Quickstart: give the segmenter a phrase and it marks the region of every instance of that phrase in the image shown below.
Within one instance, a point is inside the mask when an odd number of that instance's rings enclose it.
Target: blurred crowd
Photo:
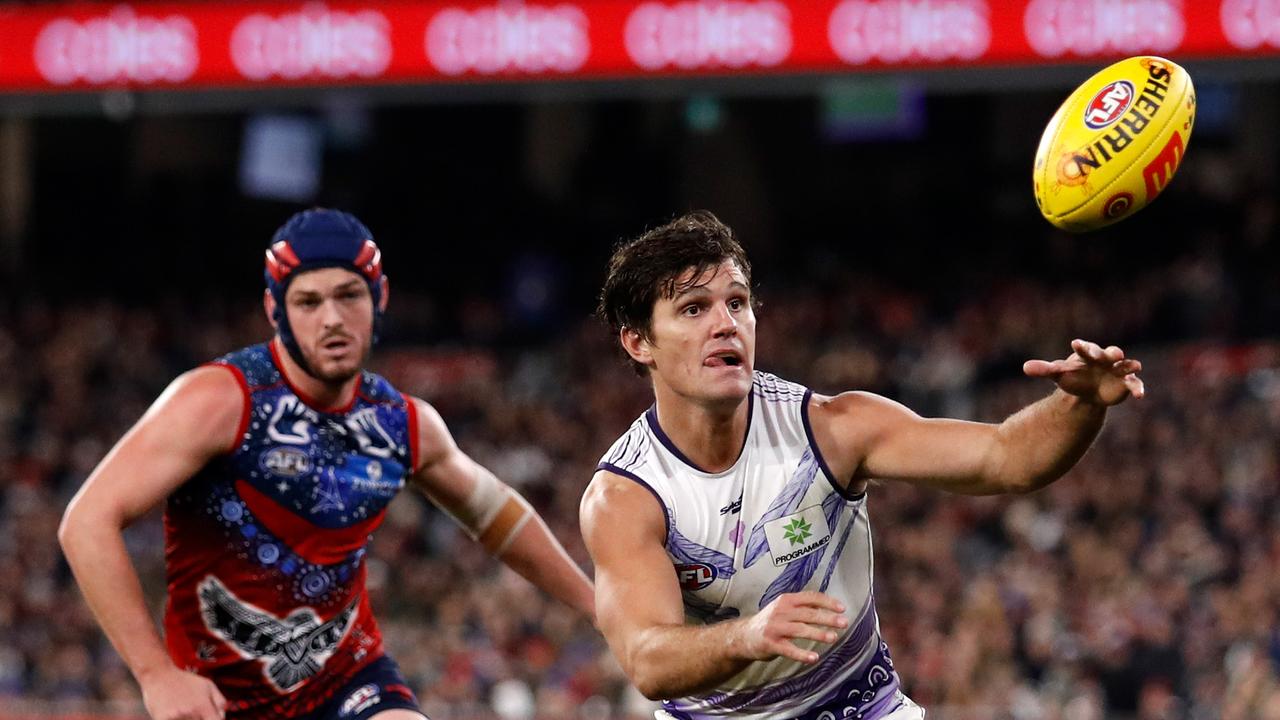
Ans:
[[[1126,247],[1107,247],[1101,260],[1078,248],[1049,247],[1074,274],[996,277],[968,286],[908,286],[859,270],[825,270],[817,280],[783,282],[756,268],[764,289],[757,366],[829,393],[854,388],[883,392],[924,414],[997,421],[1052,388],[1019,376],[1023,359],[1062,357],[1074,336],[1116,343],[1144,361],[1149,398],[1116,408],[1096,446],[1066,478],[1038,494],[1001,498],[958,498],[896,484],[874,484],[869,504],[876,546],[876,591],[883,632],[908,693],[943,720],[1001,718],[1016,720],[1280,720],[1280,349],[1276,316],[1275,205],[1261,200],[1234,214],[1239,223],[1154,263],[1128,258]],[[57,301],[27,298],[0,307],[0,683],[0,706],[24,699],[137,712],[137,689],[80,598],[54,538],[62,509],[99,459],[177,373],[269,333],[253,298],[135,307],[107,300]],[[370,589],[386,640],[433,720],[651,717],[650,705],[631,688],[590,623],[546,598],[470,542],[443,514],[407,492],[394,502],[368,556]],[[442,345],[418,346],[395,318],[428,301],[403,294],[392,300],[390,341],[376,351],[372,367],[436,404],[464,448],[531,499],[579,563],[590,566],[577,531],[577,503],[600,455],[652,399],[647,385],[624,364],[600,324],[571,320],[539,343],[483,344],[461,337]],[[157,614],[163,593],[163,540],[157,512],[128,531],[127,540]],[[500,307],[472,312],[478,323],[503,322]]]

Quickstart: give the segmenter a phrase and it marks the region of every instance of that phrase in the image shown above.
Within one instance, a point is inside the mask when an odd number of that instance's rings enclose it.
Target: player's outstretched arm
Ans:
[[[425,401],[412,397],[418,428],[419,465],[412,477],[415,484],[432,502],[452,516],[469,534],[503,562],[552,596],[594,618],[594,592],[591,582],[569,556],[542,519],[523,497],[459,449],[439,414]]]
[[[99,464],[67,507],[57,535],[85,599],[103,629],[140,684],[148,712],[156,720],[222,718],[225,701],[211,681],[174,666],[147,609],[136,572],[124,544],[122,530],[146,513],[216,456],[229,450],[245,409],[244,396],[233,374],[224,367],[201,367],[177,378]]]
[[[752,661],[786,657],[805,663],[817,663],[816,643],[831,644],[848,623],[843,605],[829,596],[815,592],[784,594],[757,614],[708,626],[685,626],[681,594],[672,564],[664,550],[666,530],[664,513],[651,494],[631,480],[603,470],[598,472],[586,491],[580,509],[580,521],[586,544],[595,564],[597,622],[615,656],[637,689],[651,700],[677,698],[710,690],[739,672]]]
[[[978,495],[1035,491],[1059,478],[1083,456],[1102,427],[1107,409],[1131,396],[1141,398],[1146,392],[1140,377],[1141,363],[1125,356],[1119,347],[1103,348],[1094,343],[1075,339],[1070,357],[1056,361],[1030,360],[1023,366],[1026,375],[1054,380],[1058,390],[997,424],[922,418],[896,402],[868,393],[846,393],[830,398],[815,397],[811,411],[812,426],[820,447],[837,478],[852,478],[854,485],[871,478],[904,480],[956,493]]]

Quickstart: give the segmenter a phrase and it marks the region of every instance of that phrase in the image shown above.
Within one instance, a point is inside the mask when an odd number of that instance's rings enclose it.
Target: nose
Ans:
[[[713,332],[715,338],[730,337],[736,334],[738,327],[738,320],[724,302],[715,304]]]
[[[321,317],[324,327],[329,328],[333,328],[340,327],[343,323],[342,314],[340,310],[338,301],[334,298],[327,298],[322,302],[321,313]]]

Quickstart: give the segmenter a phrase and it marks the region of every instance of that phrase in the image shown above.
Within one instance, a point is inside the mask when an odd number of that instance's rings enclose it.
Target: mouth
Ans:
[[[716,368],[729,367],[740,367],[744,365],[745,360],[742,354],[735,350],[726,349],[710,354],[704,361],[704,366]]]
[[[352,344],[350,339],[342,337],[335,337],[324,341],[320,345],[321,349],[331,352],[341,352],[347,350]]]

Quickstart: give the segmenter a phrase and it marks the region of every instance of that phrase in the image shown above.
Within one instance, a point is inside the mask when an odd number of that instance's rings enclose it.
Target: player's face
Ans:
[[[745,277],[734,261],[728,260],[709,270],[673,298],[661,298],[655,303],[650,341],[645,343],[651,361],[649,365],[655,379],[682,396],[704,401],[739,401],[750,392],[753,378],[756,321],[751,304],[751,294]],[[677,287],[684,287],[694,273],[691,269],[678,279]]]
[[[306,361],[318,378],[327,382],[344,382],[359,372],[371,348],[373,328],[373,297],[365,280],[353,272],[342,268],[323,268],[302,273],[292,280],[286,293],[285,302],[291,329]]]

